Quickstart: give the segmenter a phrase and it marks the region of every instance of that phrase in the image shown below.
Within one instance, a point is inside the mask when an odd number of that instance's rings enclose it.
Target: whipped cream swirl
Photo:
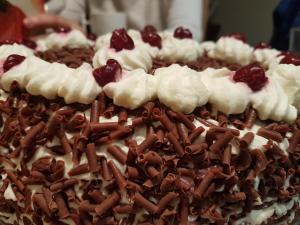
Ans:
[[[12,83],[16,80],[21,88],[25,88],[27,92],[33,95],[41,95],[48,99],[54,99],[59,96],[64,98],[64,99],[67,104],[77,102],[85,104],[91,103],[101,91],[101,89],[93,78],[91,65],[85,64],[80,67],[81,68],[73,69],[69,68],[63,64],[57,63],[49,63],[33,56],[27,58],[20,64],[11,68],[1,76],[1,84],[4,90],[9,91]]]
[[[258,62],[266,68],[269,68],[271,63],[273,62],[280,53],[281,52],[275,49],[265,48],[262,49],[255,49],[255,51],[253,53],[254,57],[254,61],[256,61]]]
[[[55,48],[61,48],[65,46],[68,47],[73,48],[88,47],[92,45],[91,41],[80,31],[78,30],[71,30],[70,32],[64,33],[55,33],[55,32],[50,34],[45,38],[41,40],[37,41],[38,46],[38,50],[44,51],[48,49]]]
[[[296,66],[292,64],[278,64],[278,65],[271,68],[267,73],[275,79],[280,85],[287,96],[288,98],[289,103],[293,105],[299,110],[300,110],[300,66]]]
[[[253,48],[247,44],[241,41],[231,37],[221,37],[216,43],[215,47],[210,51],[209,51],[208,55],[212,58],[218,59],[225,60],[231,63],[237,63],[242,65],[246,65],[250,63],[252,61],[253,53]]]
[[[253,92],[250,96],[251,101],[253,108],[257,110],[259,118],[262,120],[270,119],[276,121],[285,121],[289,123],[294,122],[297,116],[297,109],[289,103],[288,97],[282,88],[279,84],[273,77],[269,77],[269,81],[263,89],[257,92]]]
[[[14,43],[15,44],[5,44],[0,46],[0,60],[5,60],[8,56],[12,54],[16,54],[24,56],[29,56],[33,55],[33,50],[30,49],[23,45]]]
[[[201,77],[203,82],[207,88],[211,93],[210,98],[209,96],[209,101],[215,109],[227,115],[232,114],[236,114],[243,113],[250,102],[249,94],[251,93],[251,89],[247,85],[243,83],[237,83],[232,80],[231,77],[232,72],[225,68],[219,69],[215,69],[209,68],[201,72]]]
[[[202,50],[199,46],[198,42],[192,39],[180,39],[173,37],[173,34],[169,32],[165,32],[162,36],[162,48],[158,53],[157,57],[163,60],[164,60],[172,62],[178,62],[189,63],[195,61],[198,57],[202,55],[203,51]]]
[[[125,71],[122,75],[122,79],[117,82],[112,82],[105,85],[103,89],[107,96],[113,99],[114,104],[128,108],[133,109],[137,108],[146,102],[152,100],[156,98],[156,88],[157,84],[156,77],[146,73],[143,69],[138,69],[130,71]]]
[[[181,66],[177,64],[172,64],[171,66],[157,69],[155,71],[155,77],[157,77],[157,95],[160,101],[161,102],[173,110],[178,112],[189,113],[193,112],[196,107],[201,106],[207,103],[209,95],[209,92],[202,82],[200,74],[196,71],[191,69],[186,66]]]
[[[134,49],[130,50],[124,49],[120,51],[116,51],[115,49],[111,48],[108,46],[101,48],[97,51],[93,58],[93,66],[96,67],[100,67],[106,65],[107,60],[109,59],[113,59],[117,60],[124,70],[132,70],[141,68],[147,71],[152,67],[152,58],[149,52],[145,49],[144,45],[135,45]]]

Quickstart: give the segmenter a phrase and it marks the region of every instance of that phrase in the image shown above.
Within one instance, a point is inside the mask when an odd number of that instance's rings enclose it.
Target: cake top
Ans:
[[[24,44],[12,43],[5,43],[0,46],[0,61],[3,66],[1,73],[1,83],[4,90],[9,91],[11,84],[15,81],[32,95],[41,95],[49,99],[62,97],[67,104],[76,102],[86,104],[91,103],[102,90],[111,98],[115,104],[131,109],[136,109],[148,101],[157,99],[176,112],[190,113],[209,102],[214,109],[228,115],[242,113],[250,105],[257,110],[259,117],[263,120],[285,121],[290,123],[295,121],[299,107],[300,89],[300,82],[297,75],[300,70],[299,59],[291,54],[280,52],[263,43],[259,44],[254,48],[247,44],[244,36],[240,34],[233,34],[222,37],[216,42],[207,42],[199,43],[193,40],[191,32],[183,27],[179,27],[173,32],[157,32],[153,26],[146,26],[143,31],[118,29],[110,33],[99,37],[94,41],[90,40],[77,30],[60,29],[34,44],[27,45],[35,47],[36,50],[28,48]],[[95,49],[92,65],[82,64],[79,68],[77,63],[69,63],[66,59],[66,64],[74,68],[70,68],[59,62],[54,61],[57,53],[56,61],[62,58],[54,49],[63,47],[69,49],[80,48]],[[210,68],[200,71],[194,66],[198,59],[204,59],[207,55],[212,59],[238,65],[238,68],[227,67],[224,63],[217,68]],[[153,66],[157,60],[168,62],[167,65],[160,65],[161,69]],[[47,62],[36,56],[46,59],[54,58],[52,62]],[[73,62],[72,57],[72,51],[68,50],[70,57],[69,62]],[[82,54],[82,58],[86,58],[92,54],[91,50],[89,54]],[[111,60],[115,60],[114,66],[110,65]],[[127,95],[126,99],[121,96]]]

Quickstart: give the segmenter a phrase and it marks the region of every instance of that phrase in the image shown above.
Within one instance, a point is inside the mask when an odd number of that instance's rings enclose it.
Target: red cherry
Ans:
[[[228,35],[227,36],[227,37],[231,37],[235,39],[239,40],[245,43],[247,42],[247,40],[245,34],[236,32],[237,33],[232,33]]]
[[[144,30],[144,31],[141,32],[142,40],[146,43],[150,44],[151,46],[156,47],[160,49],[161,49],[162,43],[162,41],[160,35],[155,32],[149,32],[148,30],[148,32]]]
[[[21,63],[25,60],[25,57],[20,55],[14,54],[10,55],[6,58],[6,59],[3,64],[3,71],[6,72],[12,68],[13,67],[20,64]]]
[[[88,39],[94,41],[98,38],[97,37],[96,34],[92,33],[88,33],[87,36]]]
[[[292,55],[285,55],[284,58],[281,59],[280,64],[292,64],[296,66],[300,66],[300,60],[299,58]]]
[[[95,69],[93,72],[93,75],[95,79],[100,86],[104,86],[109,83],[112,82],[116,82],[119,77],[121,76],[122,70],[121,66],[120,65],[117,61],[113,59],[109,59],[106,63],[106,65]]]
[[[258,91],[262,88],[264,87],[268,80],[268,78],[266,77],[264,69],[256,63],[255,63],[248,65],[237,70],[233,77],[233,80],[237,82],[242,82],[247,84],[252,90],[253,91]]]
[[[32,49],[36,49],[37,45],[36,42],[33,41],[29,39],[24,39],[22,42],[23,45],[27,46],[27,47]]]
[[[260,42],[256,44],[255,49],[260,49],[271,48],[271,47],[268,43],[262,42]]]
[[[54,31],[58,33],[67,33],[71,31],[71,28],[67,27],[58,27],[54,28]]]
[[[115,49],[116,51],[120,51],[124,49],[126,49],[130,50],[134,48],[134,43],[133,41],[124,28],[120,28],[122,29],[117,29],[113,31],[110,42],[110,47]]]
[[[144,28],[143,32],[152,33],[157,33],[157,31],[155,27],[151,25],[146,25]]]
[[[175,29],[174,33],[174,37],[178,38],[179,39],[186,39],[184,38],[192,39],[193,37],[193,36],[190,30],[186,28],[180,27],[179,27]]]

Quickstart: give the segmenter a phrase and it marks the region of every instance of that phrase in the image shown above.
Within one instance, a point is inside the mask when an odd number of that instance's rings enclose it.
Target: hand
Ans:
[[[48,14],[42,14],[34,16],[26,18],[25,18],[23,22],[26,27],[30,30],[35,31],[39,30],[44,30],[47,28],[66,27],[72,28],[73,29],[77,29],[83,32],[83,28],[76,23],[59,16]]]

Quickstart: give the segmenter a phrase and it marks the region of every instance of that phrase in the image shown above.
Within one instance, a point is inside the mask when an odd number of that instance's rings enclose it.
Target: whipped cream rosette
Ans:
[[[258,48],[253,51],[254,61],[256,61],[260,63],[264,68],[268,68],[270,67],[272,62],[274,62],[278,56],[279,54],[280,56],[280,51],[276,50],[277,49],[267,48]]]
[[[5,60],[9,55],[16,54],[23,56],[29,56],[33,55],[33,50],[25,46],[20,44],[15,43],[13,44],[6,44],[0,45],[0,61],[2,64],[4,59]]]

